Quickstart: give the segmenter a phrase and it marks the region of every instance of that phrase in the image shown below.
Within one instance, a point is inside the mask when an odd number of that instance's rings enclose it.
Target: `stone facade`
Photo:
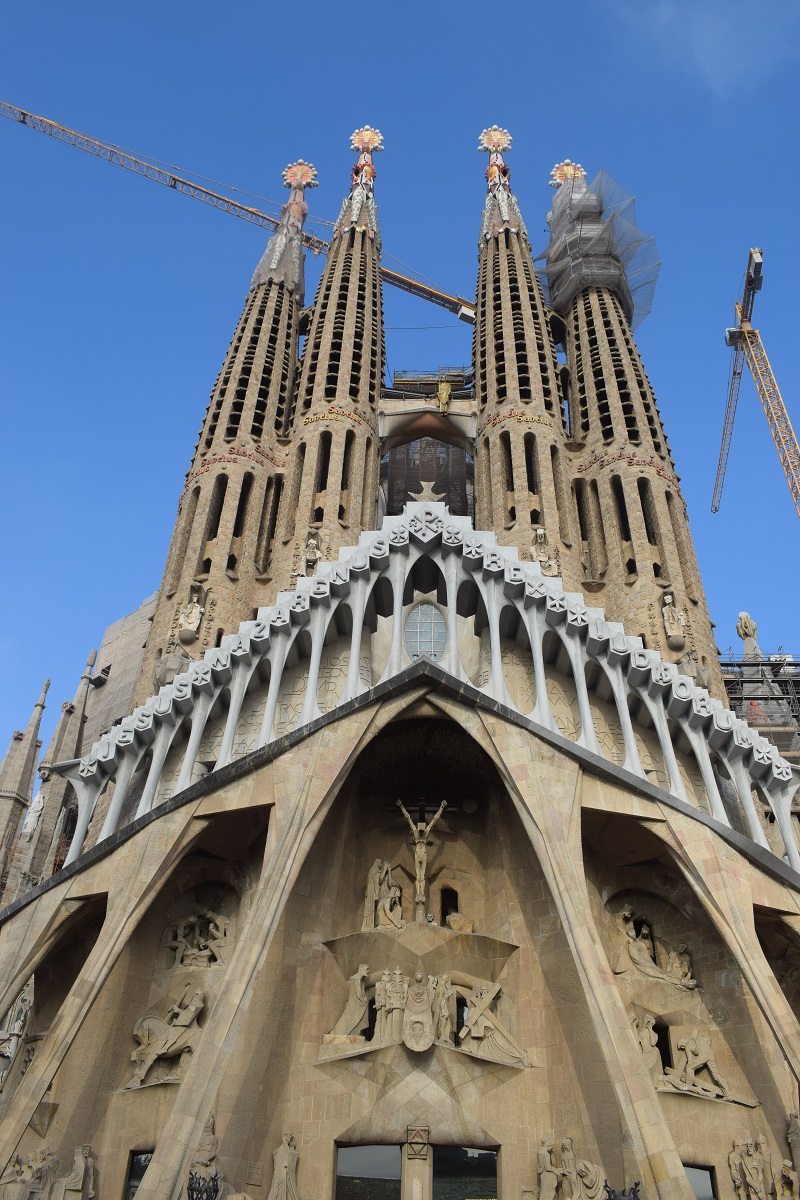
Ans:
[[[292,194],[261,264],[207,413],[178,517],[131,713],[99,719],[105,684],[92,656],[45,757],[43,803],[31,806],[32,754],[43,698],[4,768],[10,810],[28,825],[8,856],[0,940],[0,1200],[244,1200],[391,1198],[398,1200],[601,1200],[603,1185],[653,1200],[715,1200],[800,1200],[800,851],[794,770],[774,746],[722,703],[708,616],[663,428],[629,328],[633,303],[620,259],[553,217],[552,266],[572,256],[544,299],[503,155],[511,139],[495,126],[480,139],[489,154],[476,313],[474,395],[382,396],[384,353],[373,157],[381,136],[367,125],[352,137],[358,158],[313,308],[302,310],[302,219],[314,169],[300,160],[284,172]],[[476,519],[423,496],[376,525],[381,453],[423,435],[475,455]],[[395,1178],[372,1178],[370,1165],[387,1150]]]

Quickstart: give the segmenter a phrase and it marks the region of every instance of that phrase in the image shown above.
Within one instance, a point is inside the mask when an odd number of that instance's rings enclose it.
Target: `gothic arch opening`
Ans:
[[[472,516],[474,512],[474,460],[472,455],[459,444],[451,444],[441,438],[425,436],[395,446],[383,455],[380,466],[380,500],[383,512],[387,515],[400,515],[406,503],[427,500],[447,503],[453,515]]]

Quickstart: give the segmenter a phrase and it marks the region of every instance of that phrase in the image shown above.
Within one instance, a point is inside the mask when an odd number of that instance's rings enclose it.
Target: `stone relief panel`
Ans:
[[[123,1090],[179,1081],[183,1075],[199,1038],[205,1018],[222,986],[236,937],[239,897],[233,886],[221,883],[200,886],[187,890],[169,907],[160,938],[147,1005],[132,1024],[132,1039],[136,1044],[130,1055],[132,1070],[123,1086]]]
[[[620,896],[608,903],[603,924],[608,959],[629,1007],[631,1026],[639,1044],[646,1068],[659,1092],[756,1107],[757,1103],[738,1058],[740,1033],[732,1040],[724,1025],[732,1019],[718,993],[719,981],[727,977],[717,955],[709,959],[709,947],[690,920],[688,908],[679,910],[653,894],[633,893],[627,900]],[[699,956],[716,992],[710,997],[704,996],[703,979],[695,975],[695,959]]]
[[[349,979],[346,1004],[340,1018],[322,1040],[326,1059],[357,1049],[371,1050],[402,1043],[411,1051],[421,1053],[437,1043],[481,1059],[522,1068],[532,1065],[527,1054],[506,1027],[496,1011],[502,988],[499,984],[484,980],[472,983],[458,973],[432,975],[419,968],[413,975],[405,974],[400,967],[372,970],[363,962]],[[374,1026],[369,1012],[374,1010]]]
[[[281,737],[295,728],[302,712],[308,680],[308,662],[303,660],[294,667],[283,672],[279,699],[277,704],[275,720],[275,737]]]
[[[603,755],[610,761],[618,765],[623,765],[625,758],[625,750],[623,733],[616,706],[612,701],[601,700],[590,689],[589,694],[589,701],[595,733]]]
[[[603,1168],[577,1155],[574,1148],[574,1141],[571,1137],[562,1138],[557,1152],[555,1138],[546,1136],[541,1138],[536,1160],[539,1200],[586,1200],[600,1200],[604,1193],[605,1173]]]
[[[521,713],[528,714],[534,709],[536,699],[533,659],[527,641],[522,644],[508,638],[501,638],[501,652],[504,678],[511,699]]]
[[[232,753],[233,759],[251,752],[257,748],[257,743],[266,702],[266,689],[262,687],[249,693],[245,696],[235,733]]]
[[[17,1058],[24,1044],[25,1037],[30,1021],[34,990],[34,980],[33,975],[27,982],[19,995],[10,1007],[3,1020],[0,1032],[0,1093],[4,1090],[7,1081]]]
[[[321,658],[317,691],[317,704],[322,714],[332,710],[342,700],[350,664],[350,637],[341,637],[324,648]],[[369,648],[362,643],[362,651],[359,663],[359,674],[362,684],[366,687],[372,687],[372,675]]]
[[[59,1159],[46,1145],[22,1159],[16,1154],[0,1178],[0,1200],[91,1200],[95,1195],[96,1171],[90,1144],[86,1144],[75,1149],[71,1166],[62,1174],[63,1167]]]
[[[581,724],[576,690],[573,678],[556,671],[552,665],[547,664],[545,668],[548,695],[557,731],[565,737],[576,742],[581,734]]]
[[[657,735],[654,729],[635,724],[634,733],[642,767],[649,782],[665,789],[669,790],[669,777]]]
[[[224,733],[225,721],[224,715],[213,714],[207,722],[197,755],[197,762],[203,764],[217,763]]]

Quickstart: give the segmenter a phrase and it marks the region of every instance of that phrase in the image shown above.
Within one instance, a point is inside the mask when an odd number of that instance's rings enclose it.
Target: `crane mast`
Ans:
[[[711,509],[714,513],[719,510],[744,364],[749,367],[766,417],[797,512],[800,517],[800,448],[758,330],[752,328],[752,318],[755,296],[763,285],[763,251],[757,247],[750,250],[742,298],[735,305],[737,325],[726,331],[726,344],[734,350],[720,453]]]
[[[277,228],[279,221],[277,217],[186,179],[170,170],[132,154],[120,147],[71,129],[51,120],[0,100],[0,115],[139,175],[246,221],[271,229]],[[465,298],[451,295],[418,280],[381,266],[380,273],[384,282],[446,309],[467,323],[475,324],[475,305]],[[301,238],[304,246],[316,255],[329,250],[331,243],[303,231]]]

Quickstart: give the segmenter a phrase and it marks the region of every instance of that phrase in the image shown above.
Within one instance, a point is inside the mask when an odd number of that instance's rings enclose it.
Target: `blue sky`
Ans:
[[[734,629],[739,608],[753,612],[764,649],[800,652],[796,623],[798,521],[752,382],[745,378],[721,513],[709,513],[727,386],[729,354],[723,342],[751,244],[765,248],[765,283],[755,315],[796,427],[800,430],[795,305],[798,247],[794,221],[799,171],[795,145],[800,7],[790,2],[727,0],[576,0],[568,6],[512,1],[496,8],[469,0],[412,0],[356,6],[243,2],[112,5],[86,0],[68,6],[40,0],[34,17],[20,5],[6,8],[0,57],[3,99],[72,127],[278,201],[281,169],[299,155],[316,164],[321,186],[309,195],[312,214],[333,220],[349,181],[351,130],[366,122],[383,130],[386,150],[378,159],[377,193],[385,251],[452,291],[473,295],[485,160],[476,150],[479,131],[496,122],[513,133],[512,178],[536,250],[544,249],[549,169],[566,156],[583,163],[591,177],[601,166],[637,197],[637,221],[656,238],[664,263],[653,310],[636,335],[663,414],[684,491],[720,648],[739,645]],[[265,239],[261,231],[4,120],[0,124],[0,211],[2,215],[4,300],[0,334],[4,586],[0,590],[0,751],[27,717],[45,675],[53,676],[45,738],[105,627],[159,585],[177,502],[205,405]],[[470,356],[470,329],[422,301],[385,289],[388,370],[464,364]],[[307,289],[311,296],[321,264],[310,263]]]

